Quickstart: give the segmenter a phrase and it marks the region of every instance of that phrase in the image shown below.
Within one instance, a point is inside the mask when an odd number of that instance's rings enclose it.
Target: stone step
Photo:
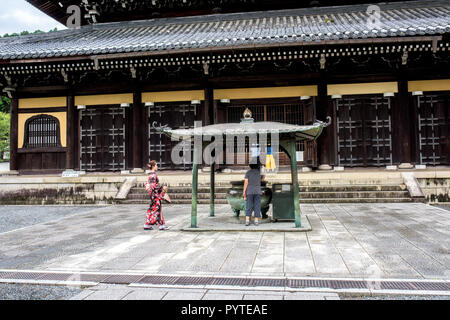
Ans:
[[[329,198],[313,199],[309,199],[301,198],[299,203],[396,203],[409,202],[413,202],[413,199],[409,198],[349,198],[345,199],[341,198]]]
[[[299,191],[302,192],[344,192],[349,191],[353,192],[374,191],[402,191],[406,190],[406,185],[334,185],[332,186],[299,186]]]
[[[409,198],[409,193],[406,191],[390,191],[384,192],[365,191],[361,192],[300,192],[299,194],[300,198],[309,199],[322,199],[327,198],[338,199],[361,198]],[[170,193],[171,199],[192,199],[192,193]],[[149,195],[146,193],[135,193],[128,195],[127,199],[149,199]],[[198,193],[198,199],[210,199],[210,193]],[[226,193],[215,193],[215,199],[226,199]]]
[[[122,200],[117,203],[124,204],[149,204],[149,200],[129,199],[125,200]],[[192,203],[191,199],[170,199],[172,200],[172,204],[190,204]],[[214,204],[227,204],[227,203],[226,199],[216,199]],[[210,204],[209,199],[198,199],[198,204]],[[164,206],[167,203],[163,203]]]
[[[170,194],[177,193],[191,193],[193,188],[189,187],[169,187],[169,189],[168,190]],[[147,194],[148,196],[148,192],[143,188],[140,188],[134,187],[131,189],[129,194]],[[229,187],[225,188],[223,187],[219,188],[215,187],[215,193],[225,193],[228,191]],[[210,193],[210,189],[208,188],[198,188],[198,193]]]
[[[379,185],[388,186],[403,185],[404,183],[403,179],[394,178],[394,179],[349,179],[328,179],[302,180],[302,176],[299,176],[299,186],[334,186],[338,185],[347,186],[375,186]],[[171,188],[176,187],[183,187],[187,188],[191,186],[191,181],[185,182],[181,182],[174,179],[166,180],[160,179],[161,184],[167,185]],[[228,188],[231,186],[230,181],[242,181],[244,176],[240,177],[232,177],[224,181],[216,181],[215,186],[218,187]],[[274,183],[290,183],[290,178],[288,179],[267,179],[270,185]],[[209,180],[206,182],[199,182],[199,188],[209,188]],[[146,182],[138,181],[135,187],[144,188]]]
[[[409,194],[408,191],[388,191],[384,192],[366,191],[356,192],[299,192],[300,198],[312,199],[317,198],[315,199],[330,198],[334,199],[363,198],[409,198]]]
[[[400,185],[404,184],[403,179],[360,179],[356,180],[338,179],[330,179],[310,180],[306,180],[302,181],[300,176],[299,178],[299,186],[323,186],[328,185],[335,186],[333,185],[350,186],[354,186],[352,185],[361,186],[366,185],[370,186],[379,185]]]
[[[192,199],[192,193],[170,193],[171,200],[172,199]],[[147,194],[129,194],[127,198],[128,199],[149,199],[149,195]],[[210,194],[208,193],[198,193],[197,198],[200,199],[208,199],[210,198]],[[226,199],[226,194],[224,193],[215,193],[215,199]]]
[[[307,186],[309,187],[302,186],[298,187],[300,192],[354,192],[373,191],[377,192],[384,191],[406,191],[406,185],[335,185],[333,186]],[[169,187],[169,191],[171,194],[180,193],[191,193],[193,188],[187,187]],[[128,194],[147,194],[144,188],[133,187]],[[215,193],[225,193],[228,191],[229,187],[215,187]],[[210,193],[210,188],[198,188],[198,193]]]
[[[306,204],[311,203],[402,203],[413,202],[413,200],[409,198],[351,198],[347,199],[329,198],[324,198],[320,199],[300,199],[300,203]],[[132,199],[134,200],[122,200],[118,202],[121,204],[149,204],[149,200]],[[172,204],[190,204],[192,203],[191,199],[173,199]],[[216,199],[214,204],[227,204],[227,201],[224,199]],[[209,199],[198,199],[198,204],[209,204]]]
[[[330,194],[300,194],[300,198],[302,199],[322,201],[322,199],[333,199],[340,200],[344,202],[348,200],[355,199],[389,199],[393,198],[404,199],[410,199],[407,194],[399,194],[401,195],[393,194],[363,194],[361,193],[357,194],[351,193],[353,194],[346,194],[338,196],[330,196]],[[173,194],[170,199],[175,200],[192,199],[192,194]],[[127,200],[138,200],[149,201],[148,195],[134,195],[128,197]],[[209,194],[198,194],[198,199],[200,200],[204,199],[209,201]],[[226,194],[216,194],[215,197],[216,200],[222,199],[226,200]]]

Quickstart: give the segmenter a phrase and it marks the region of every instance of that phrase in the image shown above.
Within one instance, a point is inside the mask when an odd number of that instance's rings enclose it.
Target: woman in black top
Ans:
[[[261,210],[261,199],[262,193],[261,186],[261,182],[264,181],[265,176],[261,174],[260,166],[260,162],[251,161],[250,166],[250,170],[247,171],[245,177],[243,196],[246,201],[246,220],[245,225],[249,227],[251,214],[253,210],[255,218],[254,221],[255,226],[258,226]]]

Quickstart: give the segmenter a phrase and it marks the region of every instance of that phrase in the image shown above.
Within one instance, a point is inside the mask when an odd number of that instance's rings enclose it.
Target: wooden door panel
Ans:
[[[418,136],[419,143],[420,163],[433,166],[438,165],[450,165],[450,92],[439,92],[437,93],[427,93],[423,96],[417,97],[418,118],[419,138]]]
[[[160,170],[166,170],[181,169],[185,170],[193,168],[191,163],[174,164],[171,157],[173,148],[179,144],[179,141],[171,141],[171,139],[165,135],[161,135],[153,128],[152,124],[156,121],[158,125],[167,125],[173,129],[186,129],[194,127],[194,122],[196,119],[196,105],[193,105],[187,102],[182,102],[178,103],[159,103],[149,107],[148,110],[149,135],[148,139],[149,149],[149,160],[157,160]]]
[[[92,171],[119,171],[125,169],[125,114],[124,109],[118,106],[101,106],[97,107],[89,107],[81,112],[80,119],[81,140],[80,141],[80,162],[81,170]]]
[[[360,96],[351,96],[335,100],[335,105],[337,120],[338,160],[338,164],[342,166],[383,166],[392,164],[392,155],[390,105],[390,98],[386,98],[380,95],[362,95]]]

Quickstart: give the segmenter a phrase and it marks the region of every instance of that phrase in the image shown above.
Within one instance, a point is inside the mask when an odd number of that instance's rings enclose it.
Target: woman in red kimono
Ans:
[[[158,177],[156,171],[158,168],[156,161],[153,160],[147,165],[150,170],[148,181],[145,187],[149,193],[150,197],[150,206],[147,211],[146,218],[146,222],[144,226],[144,230],[150,230],[154,229],[150,226],[155,224],[159,226],[159,230],[166,230],[169,228],[165,226],[165,221],[162,213],[161,202],[163,198],[170,203],[170,199],[166,193],[167,187],[163,186],[160,186]]]

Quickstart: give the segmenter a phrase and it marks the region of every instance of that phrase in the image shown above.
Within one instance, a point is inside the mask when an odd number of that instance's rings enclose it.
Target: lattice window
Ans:
[[[269,121],[276,122],[299,125],[306,125],[305,109],[308,105],[312,105],[312,101],[307,101],[300,103],[279,103],[257,104],[233,105],[228,107],[228,123],[240,123],[243,116],[243,113],[246,108],[250,109],[255,122]],[[249,152],[249,148],[248,144],[239,147],[236,140],[235,142],[234,149],[235,154],[246,153],[246,163],[248,162]],[[288,158],[283,152],[279,152],[280,160],[280,164],[286,165],[290,163]],[[296,151],[306,151],[306,142],[297,142],[296,147]],[[267,150],[261,150],[263,155]],[[266,138],[270,139],[270,135]],[[229,152],[233,150],[226,150]]]
[[[418,119],[419,137],[420,163],[428,165],[439,165],[448,163],[450,144],[450,93],[429,94],[429,93],[423,96],[417,97],[418,103]]]
[[[26,121],[25,126],[25,131],[24,148],[38,148],[57,147],[61,147],[60,136],[60,131],[59,120],[53,116],[47,115],[39,115],[30,118]]]

